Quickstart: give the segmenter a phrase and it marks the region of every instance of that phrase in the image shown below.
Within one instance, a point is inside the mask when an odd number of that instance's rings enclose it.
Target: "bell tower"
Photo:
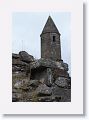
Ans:
[[[54,22],[51,17],[52,16],[49,16],[47,21],[40,36],[41,38],[41,58],[50,59],[56,61],[62,60],[61,59],[61,49],[60,38],[60,34]]]

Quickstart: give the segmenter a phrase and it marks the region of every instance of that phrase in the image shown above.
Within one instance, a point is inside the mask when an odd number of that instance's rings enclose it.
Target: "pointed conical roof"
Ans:
[[[52,33],[56,33],[60,34],[54,22],[51,17],[52,16],[49,16],[47,21],[43,29],[42,34],[50,32]]]

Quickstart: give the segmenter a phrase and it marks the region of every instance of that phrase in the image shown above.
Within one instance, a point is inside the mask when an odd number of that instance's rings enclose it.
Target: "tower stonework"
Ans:
[[[55,24],[50,16],[49,16],[47,21],[40,36],[41,38],[41,58],[50,59],[56,61],[60,61],[61,59],[61,49],[60,38],[60,34]]]

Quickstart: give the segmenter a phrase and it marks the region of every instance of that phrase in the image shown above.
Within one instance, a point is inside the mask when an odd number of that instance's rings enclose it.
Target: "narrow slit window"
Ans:
[[[53,42],[55,42],[55,36],[53,36]]]

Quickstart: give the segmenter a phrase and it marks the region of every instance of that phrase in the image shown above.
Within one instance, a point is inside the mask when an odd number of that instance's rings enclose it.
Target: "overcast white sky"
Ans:
[[[38,13],[34,12],[31,13],[27,12],[20,12],[22,13],[16,12],[18,13],[13,13],[12,18],[12,52],[14,53],[18,53],[23,50],[27,52],[31,55],[32,55],[36,58],[39,59],[41,54],[40,36],[40,35],[47,20],[49,15],[51,16],[61,35],[61,45],[62,57],[63,61],[69,64],[69,73],[71,70],[71,14],[67,12],[61,12],[63,13],[57,12],[36,12]]]

